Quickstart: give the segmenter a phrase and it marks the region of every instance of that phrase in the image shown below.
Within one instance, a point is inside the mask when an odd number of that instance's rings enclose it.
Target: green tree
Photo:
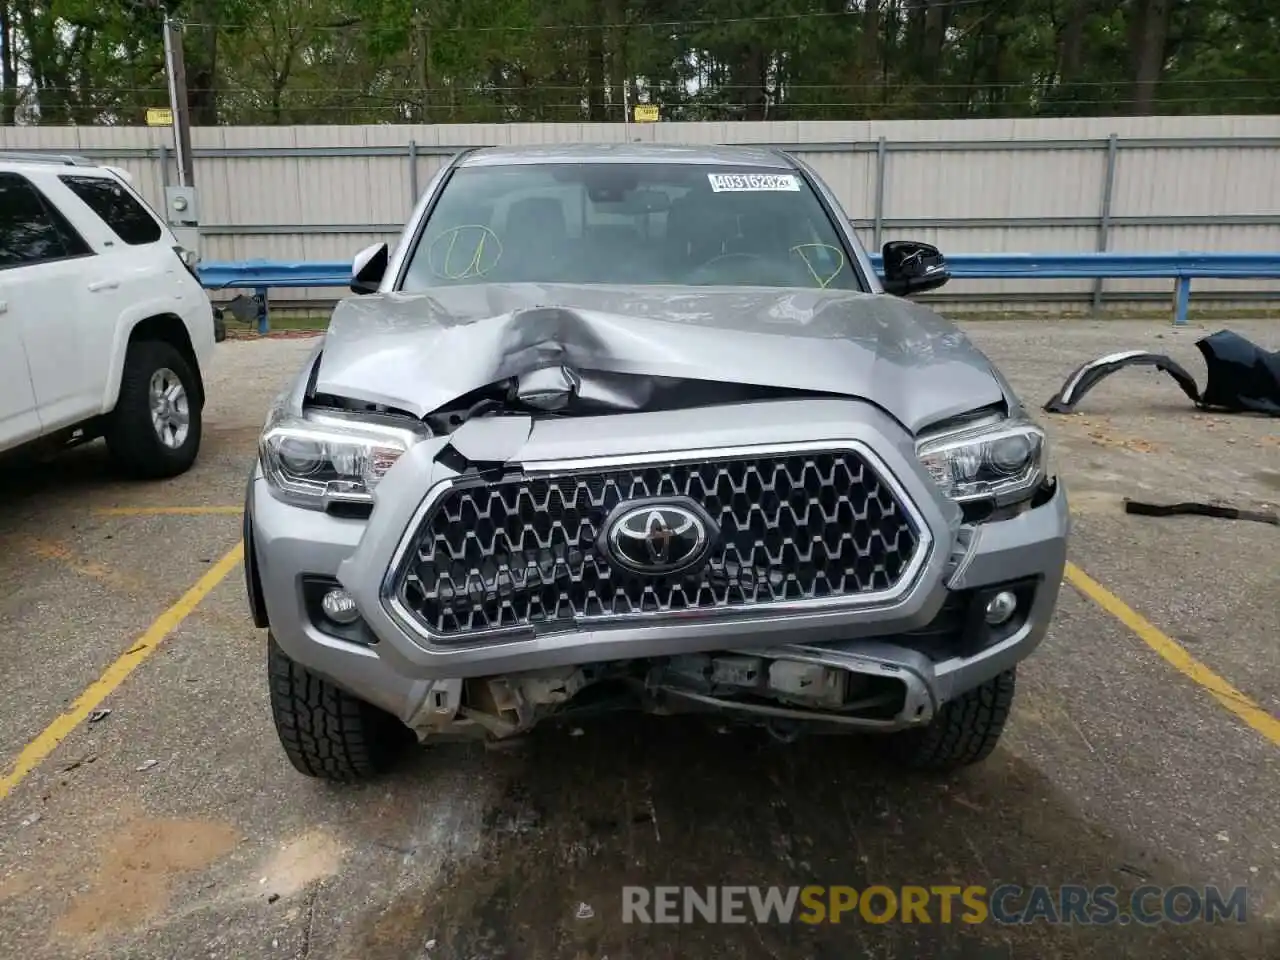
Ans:
[[[422,0],[0,0],[0,122],[137,123],[147,107],[166,104],[162,25],[166,11],[182,21],[192,122],[202,124],[621,120],[624,102],[658,103],[668,119],[779,120],[1085,115],[1128,113],[1270,113],[1280,108],[1280,9],[1273,0],[805,0],[722,0],[713,7],[690,0]]]

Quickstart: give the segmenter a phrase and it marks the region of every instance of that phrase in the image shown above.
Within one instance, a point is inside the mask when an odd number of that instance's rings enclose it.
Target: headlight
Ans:
[[[1041,429],[1028,421],[1018,420],[982,425],[924,440],[917,447],[918,457],[933,479],[948,497],[958,502],[989,500],[1000,506],[1028,497],[1048,471],[1046,437]]]
[[[313,418],[279,417],[268,423],[260,441],[260,454],[264,472],[269,482],[288,498],[319,507],[329,501],[370,502],[377,483],[408,449],[430,435],[426,428],[327,415]]]

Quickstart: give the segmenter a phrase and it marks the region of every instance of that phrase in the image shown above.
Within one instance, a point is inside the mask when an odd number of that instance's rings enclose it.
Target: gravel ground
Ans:
[[[1091,601],[1067,586],[1050,639],[1023,668],[1011,728],[990,761],[948,779],[909,778],[878,766],[858,744],[817,739],[786,746],[675,721],[616,719],[573,737],[551,730],[511,752],[449,746],[420,751],[396,775],[367,786],[341,789],[303,779],[288,766],[275,740],[266,700],[263,639],[248,622],[238,573],[224,580],[103,705],[111,714],[77,727],[0,805],[0,939],[5,957],[70,958],[602,958],[1145,958],[1273,960],[1280,955],[1280,823],[1275,816],[1280,751]],[[314,344],[305,338],[222,343],[209,376],[206,443],[197,469],[169,483],[137,486],[113,480],[96,445],[1,480],[0,569],[6,584],[0,607],[10,640],[0,661],[0,751],[14,757],[236,542],[243,487],[267,405]],[[1074,417],[1044,417],[1074,503],[1073,561],[1267,711],[1280,715],[1280,616],[1275,528],[1195,518],[1144,519],[1120,513],[1121,497],[1218,498],[1254,506],[1280,501],[1280,451],[1275,420],[1198,415],[1166,376],[1129,370],[1096,387]],[[1063,885],[1249,885],[1247,924],[1136,926],[905,924],[643,926],[620,922],[624,884]],[[1199,373],[1195,328],[1176,331],[1160,323],[999,321],[964,325],[1036,411],[1079,362],[1123,348],[1168,352]],[[1275,350],[1280,329],[1265,321],[1231,326]],[[185,515],[111,513],[112,509],[189,508]]]

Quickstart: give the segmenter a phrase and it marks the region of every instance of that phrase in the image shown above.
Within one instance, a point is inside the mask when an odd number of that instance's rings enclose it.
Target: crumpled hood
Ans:
[[[315,386],[317,392],[393,406],[421,417],[480,387],[546,367],[563,366],[579,371],[677,378],[792,389],[861,398],[877,404],[914,433],[934,422],[1006,399],[989,361],[954,326],[924,307],[897,298],[846,291],[776,289],[518,284],[492,284],[444,288],[425,294],[387,294],[346,299],[338,304],[329,327]]]

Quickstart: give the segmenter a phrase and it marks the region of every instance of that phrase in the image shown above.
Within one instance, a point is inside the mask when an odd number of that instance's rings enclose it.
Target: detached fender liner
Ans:
[[[1231,331],[1221,330],[1194,343],[1205,360],[1207,376],[1206,386],[1202,392],[1189,372],[1168,356],[1136,350],[1107,355],[1082,365],[1069,376],[1063,386],[1043,407],[1046,412],[1063,414],[1071,412],[1082,397],[1098,382],[1113,373],[1128,366],[1150,365],[1170,374],[1193,403],[1201,409],[1259,413],[1280,416],[1280,352],[1269,352]]]
[[[1104,356],[1078,367],[1067,379],[1063,386],[1043,407],[1046,412],[1063,414],[1071,412],[1080,399],[1097,383],[1111,374],[1130,366],[1152,366],[1170,374],[1189,398],[1196,404],[1200,401],[1199,389],[1192,375],[1168,356],[1135,350]]]

